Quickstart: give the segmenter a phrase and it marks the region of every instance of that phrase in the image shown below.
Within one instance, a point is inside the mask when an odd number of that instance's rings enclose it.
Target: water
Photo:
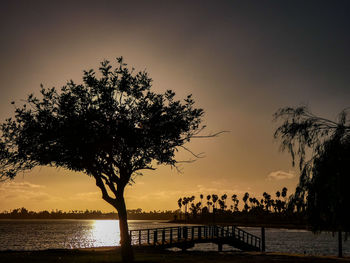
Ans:
[[[108,246],[115,246],[119,244],[119,220],[0,220],[0,250],[40,250],[52,248],[82,248]],[[266,229],[266,251],[293,253],[298,254],[319,255],[337,255],[337,236],[333,237],[331,233],[323,233],[319,235],[315,235],[308,231],[300,230],[270,229]],[[135,220],[130,220],[129,225],[130,229],[139,229],[178,226],[175,224],[170,224],[165,221]],[[191,250],[217,250],[217,245],[208,243],[206,244],[198,244]],[[343,243],[343,252],[345,256],[350,256],[350,240]],[[250,233],[260,236],[260,228],[242,228]],[[223,250],[232,250],[232,247],[227,246],[223,246]]]

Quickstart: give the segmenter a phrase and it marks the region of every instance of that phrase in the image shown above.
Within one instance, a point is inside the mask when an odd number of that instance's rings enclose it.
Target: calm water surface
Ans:
[[[80,248],[110,246],[115,246],[119,244],[119,220],[0,220],[0,250],[40,250],[52,248]],[[269,251],[316,255],[337,255],[337,236],[333,237],[331,233],[323,233],[319,235],[315,235],[308,231],[298,230],[272,229],[266,229],[266,250]],[[133,220],[129,220],[129,229],[152,228],[176,226],[175,224],[170,224],[165,221]],[[191,250],[217,250],[217,245],[208,243],[210,244],[198,244]],[[350,241],[343,243],[344,256],[350,256]],[[260,228],[244,228],[247,232],[260,236]],[[224,246],[223,250],[232,250],[232,247]]]

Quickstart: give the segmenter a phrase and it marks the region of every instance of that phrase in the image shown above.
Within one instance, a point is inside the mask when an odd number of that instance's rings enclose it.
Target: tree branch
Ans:
[[[94,177],[96,181],[96,185],[101,189],[102,194],[102,198],[107,202],[113,205],[114,205],[116,199],[113,198],[109,196],[109,195],[101,178],[97,175],[93,175],[93,177]]]
[[[206,157],[201,155],[205,154],[203,152],[198,154],[196,154],[186,147],[182,145],[178,146],[182,148],[185,150],[194,156],[194,157],[199,158],[203,158]]]
[[[221,131],[216,133],[205,135],[195,135],[190,138],[209,138],[216,137],[221,134],[224,133],[231,132],[229,131]]]

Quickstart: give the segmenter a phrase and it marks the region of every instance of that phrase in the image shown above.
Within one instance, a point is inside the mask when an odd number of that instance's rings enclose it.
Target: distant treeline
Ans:
[[[83,211],[79,210],[75,210],[66,212],[61,210],[43,211],[37,212],[29,211],[25,208],[18,208],[11,211],[5,211],[0,214],[0,219],[118,219],[118,214],[114,212],[104,213],[98,210],[87,210]],[[156,211],[144,212],[140,209],[127,210],[128,214],[128,219],[133,220],[169,220],[173,219],[176,212],[172,211]]]
[[[287,196],[287,188],[283,187],[282,191],[277,191],[274,198],[269,193],[264,192],[261,198],[257,198],[246,192],[240,200],[236,194],[229,196],[226,193],[220,196],[216,194],[206,195],[201,194],[197,203],[195,196],[183,197],[178,199],[179,214],[177,216],[175,221],[179,222],[198,223],[233,223],[243,225],[276,225],[301,228],[306,227],[306,216],[305,211],[306,205],[304,199],[297,199],[293,196]],[[240,201],[242,201],[241,206]]]

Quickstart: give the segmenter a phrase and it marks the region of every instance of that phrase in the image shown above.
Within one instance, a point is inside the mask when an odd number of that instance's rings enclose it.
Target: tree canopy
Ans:
[[[42,99],[37,98],[32,94],[28,96],[23,106],[15,108],[15,117],[8,119],[1,126],[2,135],[1,140],[1,175],[12,178],[20,171],[26,170],[38,165],[49,165],[62,167],[76,171],[82,171],[93,176],[97,173],[108,174],[114,174],[114,179],[123,181],[128,184],[130,178],[125,179],[120,177],[119,173],[120,169],[126,169],[130,174],[142,169],[151,169],[151,163],[154,159],[160,164],[176,165],[175,153],[176,147],[181,147],[193,137],[200,129],[200,123],[204,110],[193,108],[194,102],[190,94],[182,103],[174,98],[175,93],[169,90],[162,94],[156,94],[150,91],[151,81],[146,72],[140,72],[133,75],[119,57],[119,67],[112,71],[112,67],[108,61],[101,62],[100,70],[102,76],[99,80],[93,70],[84,72],[83,84],[76,84],[72,81],[62,88],[60,94],[55,88],[49,89],[41,88]]]
[[[117,66],[113,68],[109,61],[103,61],[99,68],[99,75],[93,70],[84,71],[82,85],[70,81],[59,90],[53,88],[47,89],[41,86],[41,97],[30,94],[20,106],[15,105],[15,115],[1,124],[0,153],[0,173],[2,178],[13,178],[20,172],[39,166],[63,167],[70,170],[83,172],[95,178],[96,184],[101,190],[103,198],[118,210],[121,232],[122,256],[127,261],[132,261],[132,255],[128,233],[124,195],[124,187],[133,181],[134,177],[143,169],[154,169],[153,164],[177,165],[175,154],[180,147],[189,150],[183,145],[198,135],[204,127],[201,123],[204,111],[194,107],[194,101],[190,95],[182,101],[175,99],[175,94],[171,89],[160,95],[151,91],[152,80],[146,72],[137,72],[128,68],[121,57],[117,59]]]
[[[301,172],[299,183],[293,198],[297,201],[299,198],[306,199],[306,209],[309,221],[315,233],[323,230],[342,231],[350,232],[350,217],[347,211],[350,205],[350,199],[348,194],[350,179],[349,175],[350,169],[350,121],[347,115],[347,109],[343,110],[338,116],[338,120],[334,121],[319,117],[313,114],[305,107],[291,108],[287,107],[276,112],[274,116],[274,120],[282,120],[282,124],[275,131],[274,137],[281,140],[281,149],[286,150],[290,153],[293,161],[297,158]]]

